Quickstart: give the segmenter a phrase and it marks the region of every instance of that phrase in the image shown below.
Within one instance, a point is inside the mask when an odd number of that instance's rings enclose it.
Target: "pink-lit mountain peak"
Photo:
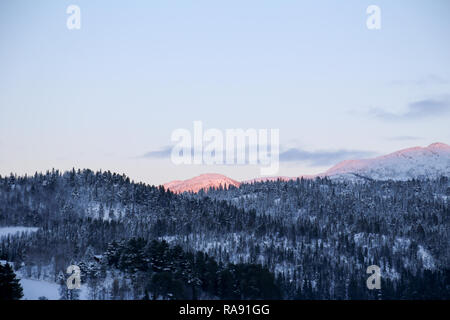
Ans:
[[[206,174],[202,174],[196,177],[189,179],[181,181],[174,181],[164,184],[164,187],[176,193],[181,193],[187,191],[193,192],[197,192],[201,190],[207,190],[210,188],[214,188],[234,186],[239,187],[240,182],[227,177],[221,174],[211,173]]]
[[[381,157],[391,157],[395,155],[404,155],[408,156],[415,155],[426,154],[432,152],[449,152],[450,150],[450,146],[446,144],[437,142],[437,143],[430,144],[429,146],[425,147],[421,147],[419,146],[400,150],[387,155]]]
[[[450,152],[450,146],[444,143],[437,142],[437,143],[430,144],[427,148],[431,150],[441,150],[445,151]]]

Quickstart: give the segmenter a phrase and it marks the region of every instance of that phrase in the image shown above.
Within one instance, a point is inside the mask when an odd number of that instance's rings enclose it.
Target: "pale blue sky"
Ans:
[[[450,3],[446,0],[424,1],[233,1],[107,1],[1,0],[0,8],[0,174],[29,173],[53,168],[68,169],[72,167],[111,170],[126,174],[136,180],[156,184],[175,179],[182,179],[206,172],[220,172],[236,179],[258,177],[259,167],[243,167],[173,166],[169,158],[141,157],[149,152],[163,149],[169,145],[171,132],[179,127],[192,130],[193,120],[201,120],[206,128],[279,128],[283,150],[299,149],[284,156],[279,174],[292,176],[320,172],[346,157],[381,154],[416,145],[427,145],[436,141],[450,143]],[[372,3],[381,7],[381,30],[366,29],[366,8]],[[66,29],[66,9],[71,3],[81,7],[81,30]]]

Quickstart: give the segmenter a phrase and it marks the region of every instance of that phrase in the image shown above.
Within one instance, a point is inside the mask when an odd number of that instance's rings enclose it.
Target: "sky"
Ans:
[[[52,169],[91,168],[124,173],[136,181],[157,184],[210,172],[221,173],[240,181],[260,176],[259,166],[250,165],[174,165],[167,153],[172,146],[171,133],[180,127],[192,131],[194,121],[202,121],[204,128],[230,129],[235,128],[280,129],[280,176],[295,176],[322,172],[341,160],[376,156],[413,146],[425,146],[435,142],[450,143],[450,2],[446,0],[424,1],[404,0],[294,1],[252,0],[242,1],[172,0],[168,1],[2,0],[0,6],[0,175],[27,174]],[[377,5],[381,11],[381,30],[369,30],[366,25],[368,5]],[[66,23],[70,15],[65,12],[70,4],[80,7],[81,29],[68,30]]]

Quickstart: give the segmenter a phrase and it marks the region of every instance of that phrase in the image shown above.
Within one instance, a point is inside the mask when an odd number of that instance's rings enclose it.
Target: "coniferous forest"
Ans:
[[[222,188],[194,193],[175,194],[162,188],[133,182],[128,177],[109,172],[95,172],[88,170],[61,172],[54,170],[41,175],[0,177],[0,226],[35,227],[38,231],[4,236],[0,240],[0,259],[12,263],[16,271],[31,279],[40,279],[60,284],[60,299],[80,299],[79,290],[69,290],[66,285],[68,265],[77,265],[81,269],[81,285],[87,289],[89,299],[450,299],[450,180],[446,177],[430,180],[349,182],[318,178],[311,180],[272,181],[243,184],[239,187]],[[365,270],[373,264],[381,268],[381,289],[369,290],[365,281],[370,275]]]

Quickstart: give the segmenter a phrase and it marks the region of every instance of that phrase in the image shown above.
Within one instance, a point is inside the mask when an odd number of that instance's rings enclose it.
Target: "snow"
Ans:
[[[418,248],[418,253],[417,251],[418,256],[422,261],[423,265],[425,269],[434,269],[435,267],[434,260],[432,256],[423,246],[419,245]]]
[[[339,163],[321,175],[339,179],[340,178],[353,180],[357,179],[366,178],[378,180],[408,180],[414,178],[436,178],[443,175],[450,176],[450,146],[442,143],[436,143],[423,148],[421,147],[415,147],[402,150],[383,156],[370,159],[356,160],[347,160]]]
[[[37,300],[43,296],[50,300],[59,300],[59,286],[55,283],[53,283],[42,280],[21,279],[20,282],[23,288],[24,297],[21,299],[26,300]]]
[[[354,235],[354,242],[359,245],[361,245],[363,241],[365,234],[364,232],[361,232]]]
[[[45,297],[49,300],[60,300],[59,285],[53,282],[42,280],[29,279],[21,278],[20,281],[23,291],[24,296],[21,300],[39,300],[40,297]],[[89,300],[89,291],[87,286],[81,285],[79,297],[79,300]]]
[[[32,227],[28,227],[17,226],[13,227],[0,227],[0,238],[5,237],[9,235],[14,235],[20,233],[26,233],[35,232],[40,228]]]
[[[37,267],[33,266],[31,273],[31,276],[27,276],[25,268],[20,268],[16,273],[17,278],[18,278],[23,289],[23,295],[22,300],[39,300],[40,297],[44,297],[49,300],[59,300],[60,296],[59,291],[59,284],[49,280],[50,277],[49,272],[54,269],[52,265],[48,265],[41,268],[41,273],[40,278],[42,279],[37,279],[36,270],[37,272]],[[79,300],[89,300],[89,288],[85,285],[81,284],[81,287],[79,291]],[[8,263],[13,266],[13,263],[5,260],[0,260],[0,264],[4,265],[4,264]],[[33,229],[38,229],[36,228],[30,228]]]
[[[396,252],[406,252],[406,251],[409,247],[411,243],[411,240],[409,239],[404,238],[400,237],[396,237],[393,249],[394,254]]]

